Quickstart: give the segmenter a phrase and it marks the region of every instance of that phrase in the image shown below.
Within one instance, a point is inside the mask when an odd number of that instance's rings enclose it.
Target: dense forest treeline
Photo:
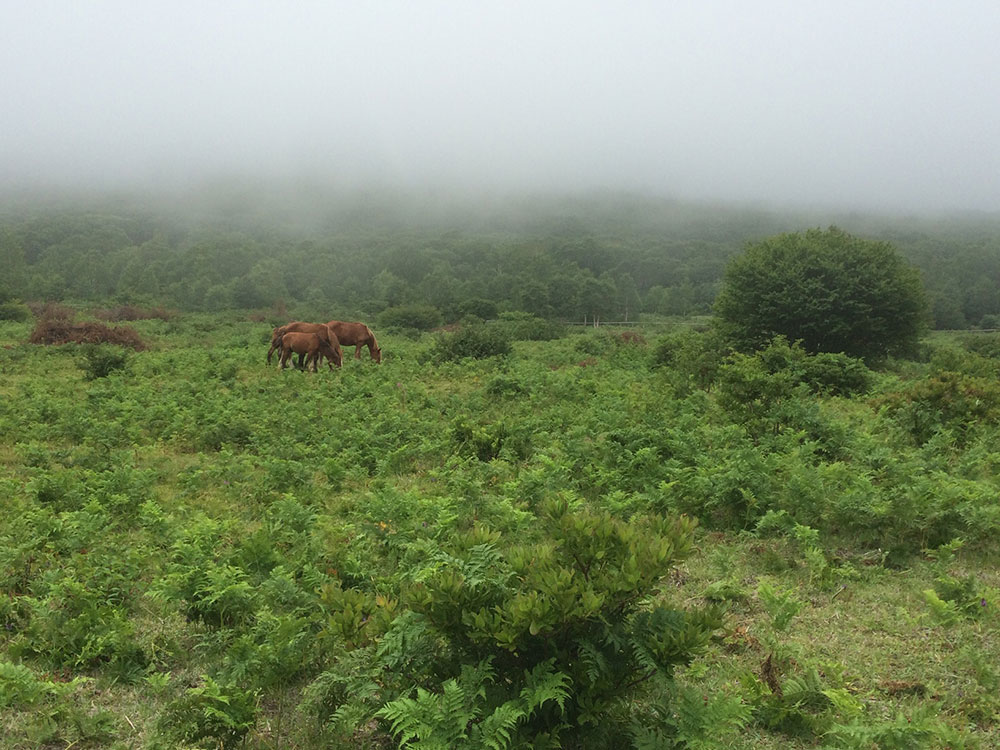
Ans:
[[[634,320],[639,314],[686,315],[709,312],[728,260],[748,243],[778,233],[834,224],[853,234],[891,242],[921,271],[932,302],[934,328],[996,327],[1000,321],[1000,217],[970,216],[942,220],[782,212],[616,194],[478,199],[377,193],[344,195],[304,188],[272,194],[228,187],[191,193],[172,202],[136,196],[77,201],[9,199],[0,215],[0,300],[105,300],[166,305],[186,310],[268,307],[277,302],[344,315],[374,315],[388,308],[417,305],[434,307],[445,321],[470,313],[515,310],[566,320]]]

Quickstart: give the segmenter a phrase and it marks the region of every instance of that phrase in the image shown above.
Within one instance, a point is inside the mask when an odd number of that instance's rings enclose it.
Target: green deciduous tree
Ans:
[[[743,254],[730,261],[715,309],[725,334],[738,349],[757,349],[778,334],[801,343],[809,352],[840,352],[870,360],[911,352],[926,324],[927,301],[918,271],[906,263],[891,244],[860,239],[833,227],[825,231],[819,229],[779,235],[748,246]]]

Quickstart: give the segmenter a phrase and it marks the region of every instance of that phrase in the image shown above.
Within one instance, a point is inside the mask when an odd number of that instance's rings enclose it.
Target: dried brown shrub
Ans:
[[[138,352],[147,348],[145,344],[134,329],[124,326],[110,327],[94,321],[75,323],[70,319],[60,318],[44,318],[39,320],[29,338],[29,343],[38,344],[55,345],[69,343],[88,343],[95,344],[106,343],[131,348]]]
[[[633,331],[624,331],[619,336],[621,342],[625,344],[629,344],[643,346],[647,343],[645,338],[640,333]]]
[[[97,310],[95,314],[99,319],[113,322],[152,319],[170,320],[174,317],[174,313],[162,307],[145,308],[132,305],[124,305],[114,308]]]
[[[284,300],[279,299],[273,303],[269,311],[260,311],[250,314],[247,318],[252,322],[270,322],[274,320],[288,320],[288,316],[287,307]]]
[[[32,301],[26,303],[34,316],[39,320],[73,320],[75,316],[75,310],[65,305],[55,302],[46,302]]]

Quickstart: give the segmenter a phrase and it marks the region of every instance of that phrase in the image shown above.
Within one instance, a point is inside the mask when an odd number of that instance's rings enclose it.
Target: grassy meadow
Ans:
[[[780,341],[754,356],[724,354],[710,332],[680,327],[557,331],[540,341],[512,328],[510,354],[467,358],[442,334],[378,331],[384,363],[345,356],[342,370],[308,373],[265,366],[271,325],[220,312],[131,322],[149,348],[138,352],[27,344],[33,323],[0,322],[0,747],[217,748],[561,747],[684,748],[994,748],[1000,746],[1000,556],[1000,337],[938,334],[924,343],[920,361],[890,361],[875,371],[842,356],[810,356]]]

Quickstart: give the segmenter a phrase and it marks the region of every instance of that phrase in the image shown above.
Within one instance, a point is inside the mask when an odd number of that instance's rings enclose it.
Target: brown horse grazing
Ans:
[[[337,337],[342,346],[355,346],[355,359],[360,359],[360,353],[362,345],[367,346],[371,357],[377,363],[381,363],[381,350],[371,329],[362,323],[355,322],[329,321],[327,324]]]
[[[292,332],[285,332],[281,338],[281,346],[282,352],[279,363],[279,367],[284,370],[287,365],[287,361],[293,352],[300,355],[300,364],[304,355],[307,366],[311,364],[311,370],[317,373],[320,356],[327,356],[333,363],[341,359],[339,352],[333,349],[329,340],[325,339],[318,333]]]
[[[340,368],[342,364],[342,354],[337,335],[325,324],[295,321],[273,329],[271,344],[267,356],[267,362],[270,366],[272,353],[281,348],[282,337],[287,333],[292,332],[315,333],[327,342],[332,350],[336,353],[336,357],[330,358],[330,370],[335,365]],[[300,354],[299,361],[299,368],[303,366],[303,358]]]

